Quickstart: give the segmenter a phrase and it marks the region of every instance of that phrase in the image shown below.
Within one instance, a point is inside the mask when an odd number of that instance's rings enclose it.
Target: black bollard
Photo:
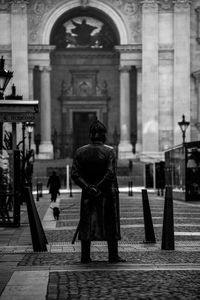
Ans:
[[[156,243],[156,242],[153,225],[151,213],[148,196],[147,190],[146,189],[142,189],[142,193],[143,211],[144,219],[145,235],[145,239],[144,243]]]
[[[161,249],[164,250],[173,250],[175,249],[174,240],[174,227],[173,208],[173,201],[172,188],[173,187],[169,186],[167,187],[166,188],[165,198],[164,211],[163,223],[162,236],[162,244]]]
[[[132,186],[133,186],[132,181],[129,181],[128,184],[128,196],[132,196],[133,195]]]
[[[37,211],[32,193],[30,187],[25,187],[24,189],[24,193],[25,199],[27,206],[28,217],[30,226],[30,230],[31,234],[32,242],[34,252],[47,251],[46,243],[47,244],[48,244],[43,227],[42,226],[40,218]]]
[[[69,183],[70,193],[70,197],[73,197],[72,188],[72,180],[70,178]]]

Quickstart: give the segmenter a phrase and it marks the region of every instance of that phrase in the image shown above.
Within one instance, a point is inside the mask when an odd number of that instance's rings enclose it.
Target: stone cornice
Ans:
[[[92,52],[93,51],[84,52],[72,51],[68,51],[64,50],[66,51],[56,51],[56,56],[61,56],[69,58],[76,58],[78,56],[79,59],[91,59],[91,57],[94,58],[100,58],[104,59],[109,58],[107,59],[114,58],[118,58],[119,54],[114,51],[112,52],[105,52],[101,51],[97,52],[96,51]]]
[[[56,46],[52,45],[29,45],[28,47],[28,51],[31,53],[48,53],[54,50]]]
[[[115,48],[118,52],[123,53],[132,53],[139,52],[139,54],[142,50],[142,44],[131,44],[129,45],[121,45],[115,46]]]

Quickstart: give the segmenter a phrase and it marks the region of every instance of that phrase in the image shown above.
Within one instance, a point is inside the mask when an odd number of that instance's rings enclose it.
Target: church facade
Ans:
[[[190,125],[186,133],[186,142],[199,140],[200,119],[200,0],[61,0],[0,0],[0,54],[4,56],[7,69],[14,71],[14,75],[10,85],[14,83],[18,92],[26,100],[39,99],[40,109],[34,131],[35,141],[38,159],[48,159],[72,157],[75,149],[88,142],[88,126],[96,117],[107,125],[108,133],[108,143],[116,147],[119,159],[137,159],[147,162],[155,162],[163,159],[164,151],[168,148],[182,143],[182,135],[178,124],[184,114]]]

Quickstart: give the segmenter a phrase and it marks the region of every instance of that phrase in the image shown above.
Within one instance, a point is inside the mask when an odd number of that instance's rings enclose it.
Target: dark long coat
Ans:
[[[47,185],[48,188],[49,186],[49,193],[55,195],[57,195],[59,193],[60,185],[61,187],[59,176],[55,175],[51,175],[48,180]]]
[[[71,176],[75,183],[82,188],[79,234],[78,238],[81,240],[119,240],[120,238],[119,198],[119,194],[116,173],[116,164],[115,153],[112,147],[107,146],[100,142],[95,142],[79,148],[76,152],[73,162]],[[96,198],[89,195],[87,191],[87,185],[96,185],[101,192],[100,196]]]

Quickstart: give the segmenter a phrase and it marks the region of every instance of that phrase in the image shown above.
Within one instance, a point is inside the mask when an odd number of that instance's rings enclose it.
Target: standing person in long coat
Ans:
[[[60,183],[60,179],[58,175],[57,175],[55,171],[53,171],[51,176],[49,178],[47,184],[47,189],[49,186],[49,192],[51,195],[51,202],[56,202],[57,196],[58,194],[59,196],[60,192],[59,190],[61,185]]]
[[[106,133],[106,128],[100,121],[96,120],[91,125],[89,133],[91,143],[77,149],[73,162],[71,176],[75,183],[82,188],[80,215],[79,232],[78,237],[81,242],[81,263],[87,263],[91,261],[90,254],[90,249],[91,241],[101,241],[105,240],[108,244],[109,262],[124,262],[124,260],[118,256],[118,240],[121,240],[120,231],[119,202],[119,194],[116,173],[116,162],[115,153],[112,147],[105,145]]]

